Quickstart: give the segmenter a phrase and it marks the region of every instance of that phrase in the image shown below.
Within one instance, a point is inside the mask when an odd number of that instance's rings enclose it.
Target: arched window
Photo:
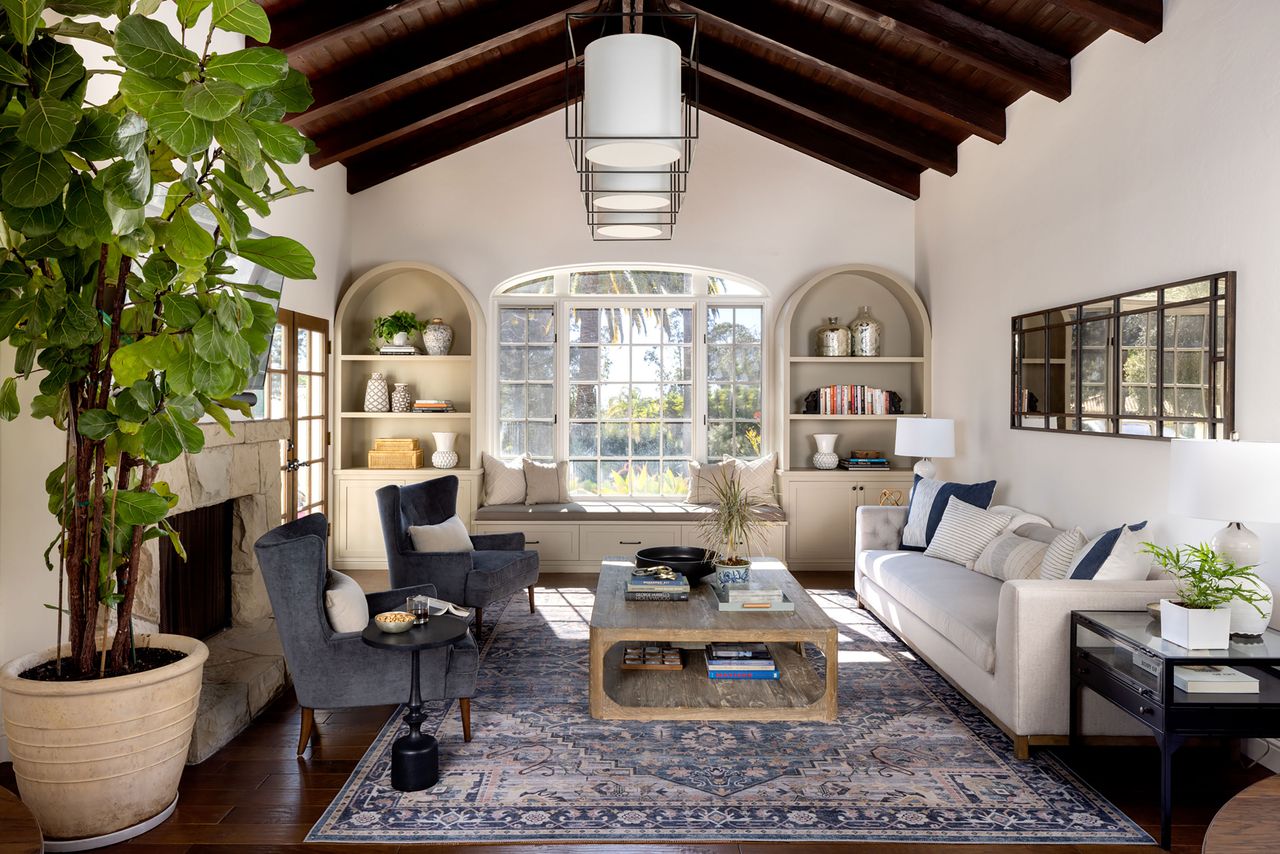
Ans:
[[[497,289],[492,443],[500,456],[568,461],[571,494],[579,498],[629,496],[683,498],[688,492],[689,460],[759,457],[765,445],[764,289],[756,283],[716,271],[658,265],[613,265],[543,270],[507,281]]]

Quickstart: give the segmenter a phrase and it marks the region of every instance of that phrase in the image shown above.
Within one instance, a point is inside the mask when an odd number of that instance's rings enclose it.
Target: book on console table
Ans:
[[[772,658],[756,659],[722,659],[708,658],[706,663],[709,670],[771,670],[776,668],[776,664]]]
[[[646,590],[636,591],[628,590],[624,592],[624,601],[680,602],[685,602],[689,600],[689,590]]]
[[[712,679],[737,680],[776,680],[781,677],[777,668],[769,670],[729,670],[708,668],[708,677]]]
[[[412,345],[405,345],[401,346],[391,345],[385,345],[379,348],[379,355],[387,356],[410,355],[420,355],[420,352],[416,346]]]
[[[1174,686],[1188,693],[1207,693],[1230,694],[1259,693],[1259,680],[1233,668],[1221,665],[1190,665],[1174,667]]]
[[[747,601],[731,601],[726,590],[722,587],[713,585],[717,598],[719,611],[763,611],[786,612],[795,611],[795,604],[783,593],[779,600]]]
[[[772,657],[767,645],[762,642],[712,642],[707,649],[708,657],[716,659],[727,659],[731,658],[740,659],[767,659]]]

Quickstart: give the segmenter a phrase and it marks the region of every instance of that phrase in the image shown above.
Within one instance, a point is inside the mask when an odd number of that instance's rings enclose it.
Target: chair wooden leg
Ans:
[[[479,645],[481,641],[483,620],[483,609],[479,607],[474,607],[474,628],[477,645]]]
[[[314,709],[303,707],[301,711],[301,719],[300,736],[297,748],[297,756],[302,757],[310,741],[314,730]]]
[[[470,709],[470,698],[460,698],[459,703],[460,713],[465,743],[472,740]]]
[[[528,589],[529,609],[531,614],[535,613],[535,589],[534,585],[530,585]]]

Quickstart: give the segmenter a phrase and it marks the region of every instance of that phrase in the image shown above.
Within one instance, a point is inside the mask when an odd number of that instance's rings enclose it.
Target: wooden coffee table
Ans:
[[[834,720],[837,713],[837,628],[778,559],[752,558],[752,578],[778,586],[796,605],[791,612],[720,612],[710,582],[694,585],[688,602],[628,602],[622,596],[634,563],[629,557],[609,557],[602,564],[590,626],[590,713],[594,718],[637,720]],[[700,651],[685,651],[686,665],[681,671],[621,671],[622,642],[768,642],[780,672],[780,679],[752,681],[711,680],[707,676],[705,657]],[[805,642],[819,647],[826,657],[825,676],[820,675],[802,653]]]

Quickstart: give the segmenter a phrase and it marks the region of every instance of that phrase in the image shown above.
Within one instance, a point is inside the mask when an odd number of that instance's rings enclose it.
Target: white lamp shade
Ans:
[[[606,167],[593,170],[592,175],[593,205],[599,209],[629,211],[661,210],[670,208],[671,174],[666,172],[620,170]]]
[[[1169,513],[1195,518],[1232,522],[1280,523],[1280,492],[1275,485],[1280,472],[1280,443],[1176,439],[1171,442],[1169,484]]]
[[[895,454],[901,456],[948,458],[955,457],[954,430],[954,423],[953,419],[927,418],[898,418],[896,429]]]
[[[597,214],[595,218],[597,233],[601,236],[616,239],[646,239],[658,237],[663,233],[661,218],[667,214],[657,214],[640,211],[638,212],[609,212]]]
[[[629,168],[664,166],[679,160],[682,154],[681,49],[674,41],[657,36],[638,33],[625,33],[594,40],[584,51],[584,81],[583,115],[586,159],[599,165]]]

